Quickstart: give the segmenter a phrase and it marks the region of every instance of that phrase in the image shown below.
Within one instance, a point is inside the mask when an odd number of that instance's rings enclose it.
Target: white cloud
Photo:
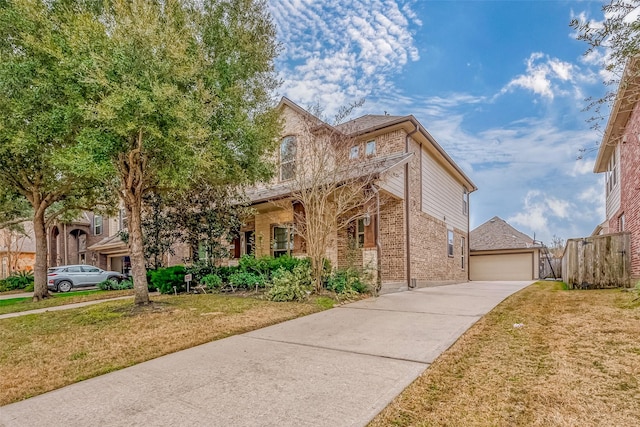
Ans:
[[[303,105],[319,102],[329,115],[347,103],[366,96],[375,91],[384,91],[392,88],[391,78],[410,62],[419,60],[420,56],[411,30],[422,23],[411,9],[412,0],[357,0],[346,2],[339,0],[316,1],[308,0],[270,0],[270,9],[278,30],[278,36],[284,48],[278,66],[283,83],[281,92]]]
[[[500,91],[500,95],[510,92],[518,88],[528,90],[539,96],[552,100],[558,93],[562,93],[562,88],[557,84],[563,82],[574,82],[576,71],[575,65],[549,56],[539,52],[533,52],[526,61],[526,73],[515,77]]]
[[[566,200],[559,199],[539,190],[529,190],[526,195],[523,202],[522,210],[508,218],[506,221],[523,227],[534,232],[538,241],[543,237],[547,239],[553,234],[550,229],[550,223],[554,220],[563,220],[568,218],[573,208],[570,202]]]
[[[583,159],[577,160],[574,164],[573,168],[569,174],[570,176],[575,177],[583,175],[591,174],[593,173],[593,169],[595,162],[595,158],[589,159]]]

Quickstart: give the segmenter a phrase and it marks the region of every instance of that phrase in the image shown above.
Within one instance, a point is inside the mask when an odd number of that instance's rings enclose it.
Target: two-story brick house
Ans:
[[[120,231],[126,228],[126,216],[123,209],[118,214],[111,216],[103,215],[88,211],[82,213],[80,217],[70,222],[59,222],[50,227],[48,243],[49,253],[49,266],[76,264],[89,264],[105,269],[129,273],[130,265],[127,245],[120,238]]]
[[[621,81],[597,156],[594,168],[594,173],[603,173],[605,177],[606,209],[606,219],[593,234],[606,234],[624,232],[630,232],[630,264],[632,281],[640,279],[640,102],[640,60],[637,56],[628,63]]]
[[[284,122],[283,134],[277,156],[278,170],[273,181],[250,190],[248,194],[256,213],[253,218],[248,219],[232,250],[233,257],[255,252],[257,256],[282,254],[305,255],[304,242],[294,232],[295,211],[299,208],[294,198],[286,199],[292,188],[286,184],[292,178],[293,164],[304,164],[304,142],[312,138],[322,138],[322,131],[310,135],[309,126],[300,126],[304,122],[313,121],[315,129],[328,129],[348,136],[353,142],[348,155],[355,161],[353,170],[369,165],[378,174],[372,186],[381,196],[384,203],[355,222],[352,227],[336,230],[326,254],[334,266],[345,266],[350,257],[349,238],[357,242],[356,262],[364,266],[377,264],[383,286],[386,290],[468,281],[469,194],[478,189],[418,121],[412,116],[365,115],[335,127],[323,122],[284,97],[279,106]]]

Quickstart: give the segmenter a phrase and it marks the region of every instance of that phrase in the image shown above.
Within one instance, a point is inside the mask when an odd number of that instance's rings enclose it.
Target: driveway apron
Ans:
[[[84,426],[361,426],[366,424],[462,335],[474,323],[508,296],[533,282],[470,282],[385,295],[361,301],[244,334],[213,342],[165,356],[0,408],[0,427],[49,425]]]

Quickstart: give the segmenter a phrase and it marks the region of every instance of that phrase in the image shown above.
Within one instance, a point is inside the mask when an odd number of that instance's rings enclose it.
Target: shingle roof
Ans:
[[[406,116],[377,115],[365,115],[349,121],[336,126],[339,131],[349,134],[358,133],[364,130],[381,127],[389,123],[396,122],[405,117]]]
[[[538,247],[540,245],[535,245],[533,239],[525,234],[517,230],[501,218],[494,216],[493,218],[471,231],[469,239],[470,250],[487,250],[514,249]]]
[[[368,161],[356,164],[357,167],[346,170],[344,176],[345,179],[352,179],[364,176],[378,176],[387,171],[406,162],[412,157],[413,153],[406,153],[400,152],[381,157],[376,157]],[[291,181],[260,188],[252,188],[246,192],[246,196],[252,204],[282,198],[287,196],[293,191]]]

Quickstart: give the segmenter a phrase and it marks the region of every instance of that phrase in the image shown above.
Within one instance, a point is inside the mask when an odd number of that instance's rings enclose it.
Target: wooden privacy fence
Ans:
[[[573,288],[598,288],[627,287],[631,285],[629,270],[630,266],[630,236],[628,232],[596,236],[580,239],[568,239],[562,261],[562,275],[563,281]]]

